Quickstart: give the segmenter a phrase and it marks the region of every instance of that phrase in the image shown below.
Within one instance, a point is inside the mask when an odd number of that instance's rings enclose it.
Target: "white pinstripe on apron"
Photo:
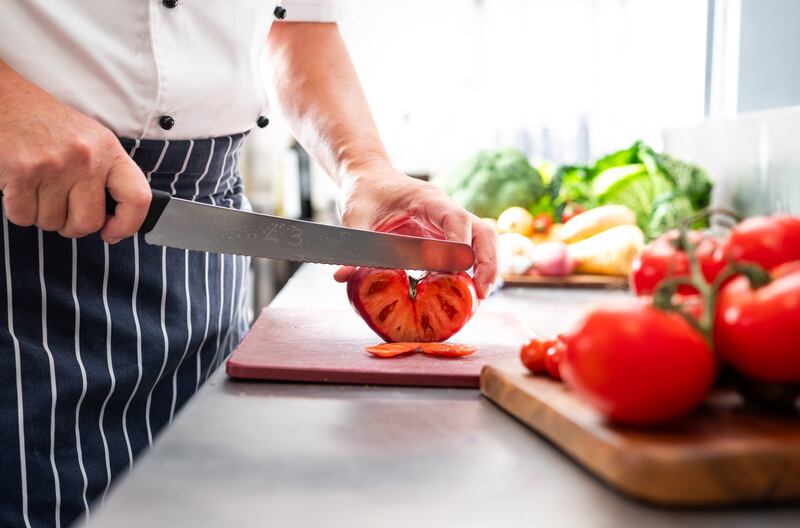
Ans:
[[[157,434],[222,361],[247,330],[245,287],[249,259],[152,246],[138,236],[108,247],[96,234],[76,240],[9,223],[3,212],[0,275],[0,357],[0,462],[4,471],[0,486],[0,526],[66,526],[82,515],[91,515],[92,500],[104,497],[113,479],[130,467],[137,454],[152,443]],[[154,187],[180,197],[235,208],[248,208],[237,167],[243,133],[235,136],[189,141],[120,140]]]

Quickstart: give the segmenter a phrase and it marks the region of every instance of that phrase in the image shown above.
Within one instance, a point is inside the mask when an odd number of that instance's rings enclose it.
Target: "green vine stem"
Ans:
[[[712,283],[708,282],[703,274],[696,252],[696,245],[689,240],[689,233],[691,225],[700,218],[718,212],[738,218],[735,214],[724,210],[709,210],[684,220],[680,225],[676,248],[685,251],[688,258],[690,271],[689,276],[669,278],[662,281],[655,290],[653,298],[653,305],[661,310],[675,312],[681,316],[713,346],[713,326],[717,297],[722,286],[734,275],[743,275],[749,280],[751,288],[757,289],[771,282],[770,274],[762,267],[751,263],[730,262]],[[674,296],[682,285],[690,286],[698,291],[702,304],[702,310],[699,319],[691,315],[679,304],[675,303]]]

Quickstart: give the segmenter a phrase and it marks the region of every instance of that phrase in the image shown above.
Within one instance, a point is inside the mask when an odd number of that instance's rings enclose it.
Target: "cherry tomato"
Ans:
[[[530,370],[533,374],[544,374],[547,372],[545,360],[547,349],[555,343],[555,340],[534,338],[522,346],[520,352],[520,358],[524,366]]]
[[[599,308],[587,314],[574,330],[565,336],[566,350],[563,356],[560,373],[577,394],[613,422],[632,425],[651,425],[672,421],[690,412],[704,399],[715,378],[716,361],[708,342],[679,315],[654,308],[648,298],[637,298]]]
[[[421,342],[444,341],[460,330],[469,320],[477,308],[478,302],[474,283],[466,273],[429,273],[418,281],[410,280],[406,272],[401,270],[358,268],[348,280],[347,289],[349,300],[356,311],[379,336],[388,342]]]
[[[548,213],[538,213],[534,218],[533,225],[533,229],[534,233],[540,234],[544,234],[549,231],[553,224],[553,220],[552,216]]]
[[[562,223],[566,223],[568,221],[572,218],[583,212],[585,212],[585,208],[578,204],[572,203],[571,202],[567,204],[562,213]]]
[[[566,348],[564,343],[561,339],[557,339],[546,351],[545,364],[548,375],[552,380],[561,381],[562,377],[560,371],[560,367]]]
[[[767,217],[753,217],[746,219],[740,223],[732,230],[727,245],[726,256],[729,260],[755,263],[761,265],[769,270],[781,264],[800,259],[800,218],[786,215]]]
[[[773,282],[754,290],[746,277],[739,277],[724,287],[718,296],[714,330],[714,340],[717,353],[741,373],[761,381],[780,382],[800,382],[800,260],[782,265],[772,271]]]
[[[645,247],[639,257],[633,262],[630,279],[631,287],[636,295],[649,295],[653,293],[660,282],[665,278],[678,277],[688,277],[690,267],[687,253],[678,249],[676,245],[679,235],[678,230],[673,230],[654,240]],[[689,231],[689,242],[696,245],[696,254],[704,276],[711,283],[722,271],[727,263],[724,253],[724,249],[716,239],[704,236],[696,231]],[[690,286],[681,286],[678,291],[683,294],[697,293],[695,289]]]

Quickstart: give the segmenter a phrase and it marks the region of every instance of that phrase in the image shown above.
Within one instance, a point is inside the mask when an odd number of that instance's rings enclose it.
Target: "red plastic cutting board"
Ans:
[[[481,367],[488,362],[516,356],[521,344],[529,335],[524,326],[509,314],[478,312],[463,330],[447,341],[475,345],[480,348],[473,355],[461,358],[441,358],[418,354],[383,359],[374,357],[365,351],[364,347],[382,342],[353,311],[345,310],[326,310],[266,308],[227,362],[227,374],[234,378],[311,382],[455,387],[478,387]]]

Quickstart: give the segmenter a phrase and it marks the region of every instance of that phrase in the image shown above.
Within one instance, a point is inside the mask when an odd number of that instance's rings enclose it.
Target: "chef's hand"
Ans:
[[[471,244],[476,254],[474,278],[479,297],[484,298],[490,294],[495,282],[497,273],[497,240],[494,230],[487,224],[455,204],[436,186],[407,176],[394,170],[386,163],[381,161],[353,170],[342,181],[340,212],[343,225],[356,228],[441,239]],[[338,282],[345,282],[355,268],[343,266],[333,275]]]
[[[0,59],[0,188],[3,194],[3,207],[9,221],[20,226],[35,225],[46,231],[56,231],[63,236],[76,238],[101,230],[102,238],[112,244],[135,233],[144,221],[151,198],[149,185],[141,171],[124,150],[112,132],[87,116],[68,107],[20,76]],[[105,188],[117,202],[115,216],[106,219],[105,207]]]

